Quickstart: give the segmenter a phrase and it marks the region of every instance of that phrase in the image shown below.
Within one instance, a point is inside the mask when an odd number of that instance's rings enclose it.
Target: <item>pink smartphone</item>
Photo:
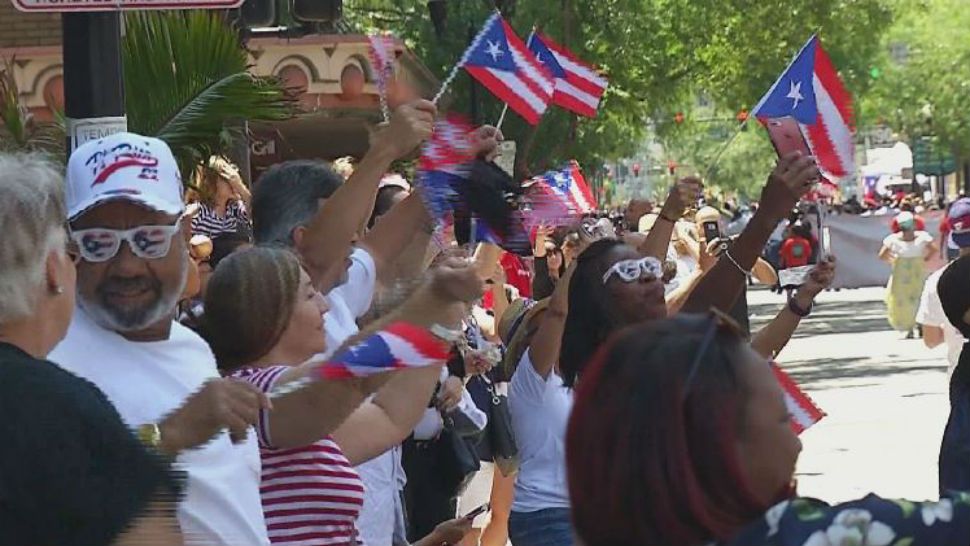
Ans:
[[[778,118],[768,119],[766,125],[769,137],[779,157],[783,156],[794,151],[799,151],[805,156],[811,155],[810,149],[800,129],[798,122],[793,117],[784,117]]]

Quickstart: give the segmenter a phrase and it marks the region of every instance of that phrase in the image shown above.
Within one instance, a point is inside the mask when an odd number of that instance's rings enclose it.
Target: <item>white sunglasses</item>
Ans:
[[[115,257],[120,249],[122,241],[127,241],[130,249],[135,256],[144,259],[159,259],[165,257],[170,250],[172,238],[180,231],[180,224],[170,225],[139,226],[128,230],[117,230],[105,228],[95,228],[70,231],[70,237],[77,247],[77,251],[85,261],[93,263],[105,262]]]
[[[612,275],[616,274],[622,281],[628,283],[636,281],[645,275],[658,279],[662,279],[663,275],[663,265],[659,260],[650,256],[639,259],[634,259],[622,260],[614,264],[603,276],[603,284],[606,284]]]

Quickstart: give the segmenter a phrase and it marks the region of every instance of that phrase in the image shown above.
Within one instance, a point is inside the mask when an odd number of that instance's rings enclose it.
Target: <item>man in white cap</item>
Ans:
[[[184,216],[180,171],[168,146],[160,140],[123,132],[80,146],[69,159],[66,194],[71,236],[78,254],[77,310],[65,340],[50,354],[53,361],[96,384],[110,399],[126,423],[137,431],[142,440],[170,457],[188,474],[186,495],[177,514],[187,544],[242,545],[269,545],[259,496],[260,462],[254,434],[247,433],[269,401],[248,383],[219,378],[213,354],[202,339],[173,320],[178,299],[186,279],[189,256],[190,219]]]

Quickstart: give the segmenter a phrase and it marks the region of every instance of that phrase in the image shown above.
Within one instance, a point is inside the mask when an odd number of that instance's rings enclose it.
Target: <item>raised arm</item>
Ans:
[[[431,367],[425,369],[395,373],[370,401],[363,403],[332,435],[352,464],[359,464],[379,455],[405,439],[411,433],[426,409],[439,377],[440,367]],[[433,282],[428,288],[428,294],[417,300],[413,298],[398,310],[398,317],[406,317],[415,324],[429,328],[436,324],[455,329],[460,325],[461,320],[468,312],[468,303],[481,296],[483,287],[481,280],[464,260],[450,260],[433,272]]]
[[[440,366],[430,366],[425,368],[391,372],[370,378],[335,381],[318,381],[299,391],[274,400],[269,425],[274,446],[282,448],[306,445],[332,433],[351,461],[360,462],[381,453],[407,436],[427,405],[440,372]],[[481,284],[474,274],[473,268],[459,260],[446,263],[400,307],[348,342],[345,347],[369,336],[393,322],[402,321],[429,330],[436,325],[453,330],[458,328],[467,309],[467,303],[481,295]],[[288,370],[277,381],[277,385],[300,379],[313,372],[320,363],[313,362]],[[374,392],[378,393],[371,402],[364,402]]]
[[[422,269],[427,246],[433,232],[433,225],[419,194],[414,192],[389,210],[359,244],[363,248],[373,257],[379,277],[385,281],[397,279],[410,279],[419,275]]]
[[[780,353],[790,340],[801,321],[813,307],[815,298],[832,284],[836,270],[834,258],[820,262],[808,277],[806,283],[800,287],[786,306],[778,313],[774,319],[760,330],[752,337],[751,345],[759,354],[768,359],[774,359]]]
[[[377,133],[369,150],[357,166],[352,176],[326,200],[299,239],[295,241],[313,282],[320,291],[326,293],[338,282],[350,247],[360,228],[372,212],[379,183],[393,161],[410,153],[431,135],[436,107],[428,101],[417,101],[401,107],[395,112],[388,125]]]
[[[777,165],[769,177],[760,199],[761,205],[742,233],[729,249],[721,255],[711,271],[700,280],[681,311],[693,313],[705,312],[713,306],[727,313],[743,291],[749,274],[778,223],[786,217],[802,196],[810,190],[820,175],[814,160],[797,152],[792,152],[779,160]]]
[[[687,208],[696,203],[703,187],[700,179],[693,177],[686,177],[677,182],[670,192],[661,210],[655,223],[643,243],[637,248],[642,255],[654,257],[661,261],[665,261],[673,230]]]
[[[544,380],[553,372],[559,359],[561,344],[568,308],[568,299],[570,279],[576,266],[576,261],[574,260],[557,284],[549,303],[538,330],[530,343],[530,359],[535,370]]]

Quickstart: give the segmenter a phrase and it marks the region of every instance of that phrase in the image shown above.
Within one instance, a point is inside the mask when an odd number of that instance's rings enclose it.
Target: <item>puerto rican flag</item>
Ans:
[[[459,63],[473,77],[532,125],[536,125],[546,110],[554,92],[554,81],[546,69],[536,61],[533,55],[500,14],[495,13],[489,19],[464,54]]]
[[[430,214],[438,223],[443,222],[453,208],[458,196],[455,186],[468,178],[471,164],[473,160],[471,142],[469,136],[473,130],[472,126],[457,116],[450,116],[435,123],[432,136],[424,145],[419,159],[418,188]]]
[[[794,381],[794,380],[775,363],[773,361],[770,365],[775,376],[783,390],[786,405],[791,416],[791,425],[796,434],[800,434],[827,416],[814,402]]]
[[[393,73],[393,67],[396,57],[396,45],[394,36],[387,34],[382,35],[369,35],[368,38],[370,45],[370,58],[372,65],[375,69],[375,76],[376,82],[382,93],[386,93],[387,83]]]
[[[300,390],[319,380],[339,380],[364,377],[397,370],[412,369],[445,364],[450,354],[451,345],[435,336],[426,330],[406,322],[396,322],[339,352],[328,361],[320,364],[309,375],[276,388],[269,394],[270,398],[279,398]]]
[[[342,379],[368,376],[389,371],[444,364],[450,354],[450,345],[424,329],[405,322],[397,322],[391,324],[378,332],[334,355],[329,362],[318,368],[318,377],[324,379]]]
[[[552,103],[577,114],[589,117],[595,117],[602,97],[608,85],[607,80],[600,75],[597,69],[580,61],[573,53],[541,34],[534,32],[528,38],[529,48],[536,58],[553,76],[555,83]]]
[[[803,133],[824,175],[832,181],[855,173],[852,107],[852,100],[839,77],[835,68],[817,36],[813,35],[791,63],[752,111],[754,115],[761,119],[791,116],[799,122]]]
[[[571,162],[566,168],[550,171],[534,179],[528,187],[527,196],[529,211],[527,215],[528,223],[537,225],[541,223],[557,225],[571,221],[577,217],[595,210],[596,201],[576,162]]]

